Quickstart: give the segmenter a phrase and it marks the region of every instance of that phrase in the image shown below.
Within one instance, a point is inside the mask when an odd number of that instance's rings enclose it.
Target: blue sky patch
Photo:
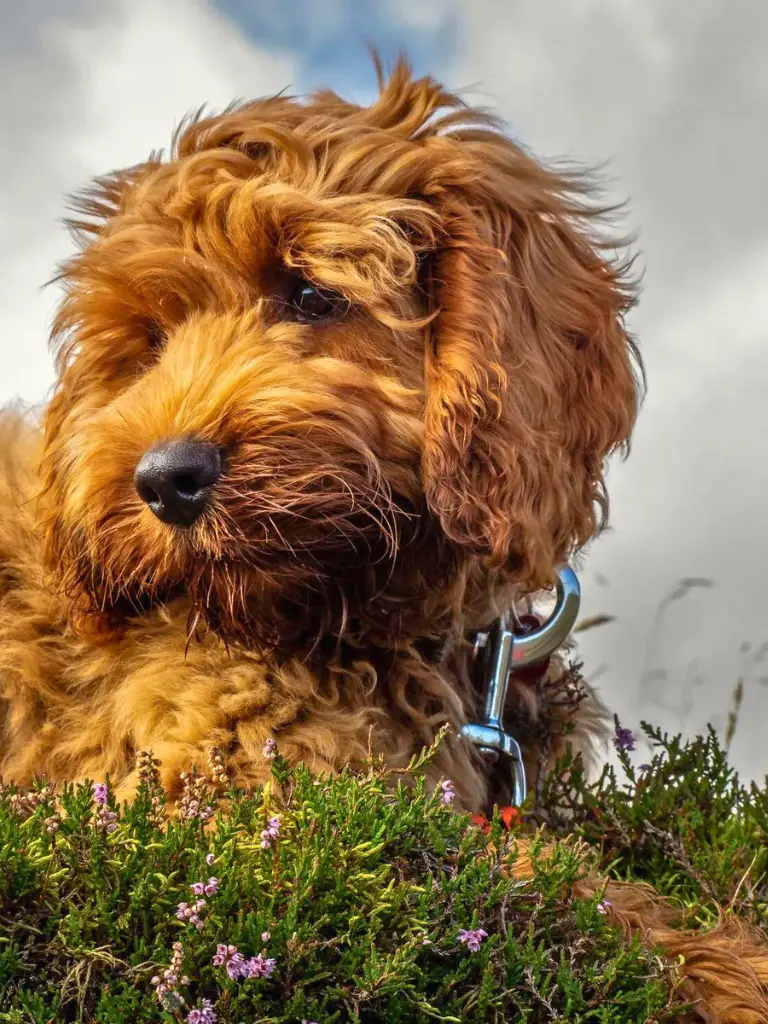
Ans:
[[[407,23],[392,13],[392,5],[385,0],[261,0],[214,0],[215,8],[238,26],[246,37],[261,48],[291,52],[297,56],[300,69],[300,80],[286,84],[290,93],[303,93],[319,86],[329,86],[346,98],[361,103],[368,103],[376,94],[375,76],[367,45],[375,45],[386,66],[390,66],[399,51],[405,51],[417,74],[431,73],[438,77],[457,49],[460,21],[456,2],[447,2],[440,17]]]

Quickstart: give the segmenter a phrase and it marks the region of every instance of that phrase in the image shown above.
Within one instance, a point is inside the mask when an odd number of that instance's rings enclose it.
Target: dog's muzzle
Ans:
[[[516,739],[503,728],[503,715],[510,676],[546,661],[556,649],[564,643],[576,622],[580,604],[580,588],[575,572],[566,566],[558,574],[556,607],[547,622],[530,632],[521,634],[514,631],[510,612],[499,618],[487,632],[477,632],[474,637],[475,655],[483,657],[483,721],[464,724],[459,734],[474,744],[487,764],[492,765],[505,758],[510,761],[513,785],[512,803],[521,806],[527,795],[526,776],[520,748]]]

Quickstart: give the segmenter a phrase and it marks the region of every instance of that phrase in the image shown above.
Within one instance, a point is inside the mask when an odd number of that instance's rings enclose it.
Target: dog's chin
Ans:
[[[337,638],[358,628],[361,609],[367,607],[396,569],[391,553],[373,550],[375,546],[367,543],[360,550],[325,548],[295,550],[291,554],[279,543],[216,557],[196,551],[188,542],[182,565],[175,565],[173,575],[144,577],[112,561],[112,577],[107,579],[100,562],[92,563],[82,555],[76,566],[70,565],[65,589],[70,600],[72,621],[100,632],[121,634],[158,615],[186,616],[187,640],[192,643],[205,636],[231,647],[281,658],[308,655],[331,637]]]
[[[201,563],[185,584],[190,606],[190,629],[194,633],[201,625],[227,645],[269,655],[278,659],[310,655],[333,639],[358,631],[362,610],[368,608],[386,578],[390,578],[394,570],[394,564],[351,556],[343,566],[337,559],[303,559],[296,556],[272,564]]]

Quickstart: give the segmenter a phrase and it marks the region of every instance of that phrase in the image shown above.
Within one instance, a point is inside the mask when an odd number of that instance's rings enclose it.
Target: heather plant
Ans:
[[[764,789],[741,786],[712,733],[689,744],[644,727],[657,752],[648,765],[636,768],[630,757],[635,738],[616,722],[621,772],[608,767],[596,782],[587,782],[580,761],[567,755],[522,813],[498,812],[490,824],[454,812],[451,779],[429,788],[422,773],[435,747],[409,765],[413,786],[372,760],[365,771],[327,779],[286,763],[272,741],[264,752],[272,767],[268,785],[248,795],[231,787],[223,753],[213,751],[207,768],[186,774],[178,812],[169,815],[154,758],[142,754],[137,799],[118,807],[107,779],[59,791],[41,779],[29,793],[7,784],[0,793],[0,1020],[17,1023],[55,1021],[322,1024],[341,1022],[509,1021],[638,1024],[675,1019],[682,1011],[675,965],[636,942],[626,943],[610,923],[606,898],[574,899],[570,885],[596,865],[613,877],[646,880],[688,905],[692,919],[707,921],[717,902],[766,926],[765,882],[768,798]],[[514,876],[517,836],[531,832],[533,876],[525,881]]]

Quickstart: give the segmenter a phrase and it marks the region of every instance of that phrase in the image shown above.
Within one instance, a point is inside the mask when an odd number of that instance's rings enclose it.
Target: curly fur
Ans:
[[[99,180],[78,200],[72,224],[80,249],[60,270],[65,294],[54,327],[58,382],[39,426],[8,413],[0,420],[0,772],[21,782],[40,772],[54,779],[111,776],[120,796],[131,795],[136,751],[153,749],[172,794],[184,769],[203,762],[211,745],[227,749],[239,785],[265,780],[264,742],[276,734],[283,754],[323,771],[363,761],[370,748],[401,765],[446,722],[456,730],[477,705],[464,635],[524,596],[552,586],[557,568],[597,533],[605,521],[604,461],[629,443],[640,394],[641,364],[624,319],[636,296],[630,261],[615,257],[620,242],[603,235],[588,175],[543,166],[505,136],[491,115],[467,107],[430,78],[415,80],[401,61],[368,109],[321,91],[303,103],[283,96],[237,105],[216,117],[193,116],[176,133],[172,152]],[[141,455],[159,441],[185,437],[211,442],[224,452],[225,470],[206,515],[182,532],[157,520],[134,491],[133,474]],[[443,746],[434,770],[453,779],[463,808],[484,809],[490,794],[483,767],[454,735]],[[339,315],[317,324],[298,323],[290,314],[291,286],[302,279],[335,295]],[[587,748],[603,713],[595,698],[583,702],[574,739]],[[509,700],[536,712],[536,698],[522,687]],[[541,761],[539,742],[524,745],[529,772]]]

